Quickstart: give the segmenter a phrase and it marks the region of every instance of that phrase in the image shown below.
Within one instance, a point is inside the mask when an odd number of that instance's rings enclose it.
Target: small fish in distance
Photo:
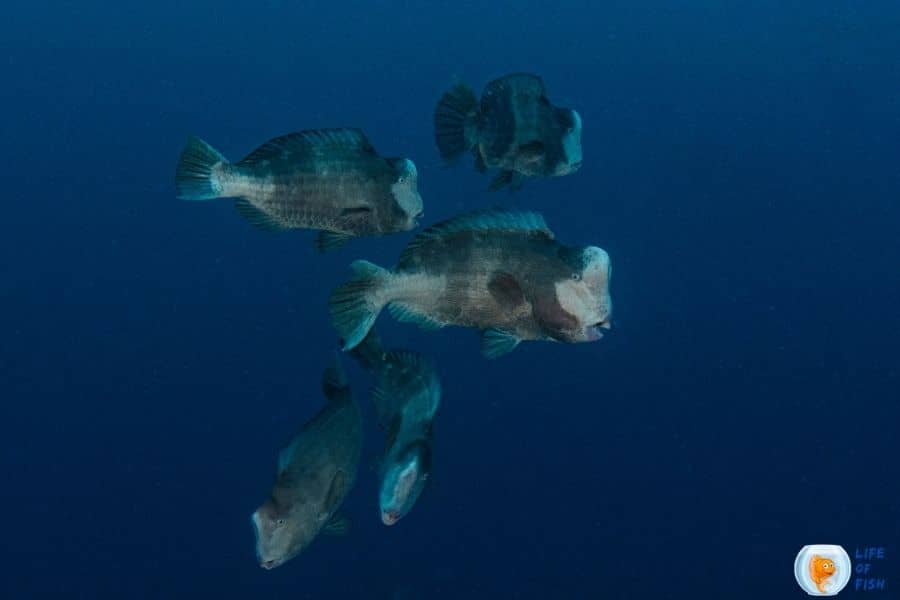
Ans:
[[[484,88],[480,101],[466,84],[460,82],[444,94],[438,104],[434,114],[435,138],[441,157],[448,162],[454,162],[467,151],[472,151],[478,171],[500,170],[488,188],[495,191],[509,184],[512,190],[519,189],[527,177],[568,175],[578,170],[582,162],[581,132],[582,124],[580,115],[574,110],[553,106],[547,98],[544,83],[540,77],[526,73],[515,73],[494,80]]]
[[[432,424],[441,399],[441,385],[434,364],[422,355],[404,350],[384,351],[374,328],[350,354],[375,375],[377,382],[372,395],[381,429],[387,433],[386,447],[380,462],[379,475],[380,482],[379,505],[382,522],[390,527],[407,515],[416,503],[430,478],[432,449]]]
[[[272,139],[237,163],[231,163],[217,151],[199,138],[191,137],[181,155],[176,172],[176,195],[183,200],[210,200],[220,198],[234,198],[237,211],[256,228],[272,231],[298,228],[320,230],[316,243],[320,252],[338,248],[354,237],[386,234],[414,229],[422,215],[423,205],[417,186],[417,169],[409,158],[384,158],[378,155],[361,130],[346,128],[302,131]]]
[[[354,399],[340,365],[338,361],[323,374],[322,388],[328,401],[279,454],[276,479],[270,497],[251,515],[256,537],[256,552],[260,566],[268,570],[280,566],[307,548],[320,532],[339,534],[346,532],[350,522],[337,512],[356,477],[362,442],[362,421],[360,409]]]
[[[344,341],[344,350],[352,349],[363,340],[384,307],[399,321],[415,323],[428,330],[450,325],[476,328],[482,331],[482,353],[491,359],[511,351],[523,340],[548,340],[568,342],[587,342],[601,339],[603,330],[610,328],[612,305],[609,288],[611,269],[607,252],[596,246],[571,247],[559,244],[539,213],[520,211],[491,210],[462,215],[433,226],[418,234],[402,253],[396,269],[388,270],[363,260],[351,263],[352,279],[334,289],[328,302],[333,324]]]

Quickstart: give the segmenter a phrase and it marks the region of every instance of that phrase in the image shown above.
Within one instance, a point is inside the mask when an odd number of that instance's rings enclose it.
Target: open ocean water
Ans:
[[[794,581],[793,559],[805,544],[841,544],[859,567],[842,596],[897,600],[900,591],[900,5],[887,1],[336,2],[21,2],[6,2],[0,27],[0,173],[4,209],[0,227],[0,504],[4,518],[0,557],[0,594],[3,598],[618,599],[799,599],[806,596]],[[540,211],[561,241],[606,248],[613,264],[613,330],[592,344],[527,343],[494,362],[481,357],[476,332],[455,327],[429,333],[383,316],[378,327],[387,344],[433,356],[443,382],[443,401],[434,426],[434,468],[429,486],[410,515],[391,528],[379,522],[374,461],[383,444],[369,397],[370,377],[349,360],[343,361],[366,420],[360,475],[344,506],[354,525],[346,538],[320,538],[300,556],[270,572],[258,567],[249,515],[270,493],[278,450],[323,403],[318,381],[338,345],[325,303],[358,257],[391,266],[413,232],[360,240],[335,253],[317,254],[309,231],[269,234],[252,229],[226,201],[194,203],[175,200],[174,167],[189,133],[202,137],[230,158],[239,158],[271,137],[306,128],[360,126],[381,154],[410,156],[418,167],[426,226],[468,210],[498,205]],[[432,116],[439,95],[459,78],[475,87],[515,70],[541,74],[554,103],[580,111],[585,164],[574,175],[528,181],[518,193],[490,193],[469,159],[445,168],[434,144]]]

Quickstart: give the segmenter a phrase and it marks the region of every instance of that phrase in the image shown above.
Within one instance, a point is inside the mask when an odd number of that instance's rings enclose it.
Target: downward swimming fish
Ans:
[[[336,363],[323,374],[322,387],[328,402],[301,430],[279,455],[276,479],[270,498],[253,513],[252,520],[256,534],[256,551],[260,566],[268,570],[278,567],[304,550],[322,532],[341,534],[348,528],[348,520],[336,513],[355,480],[362,442],[362,423],[360,410],[353,398],[340,364]]]
[[[409,513],[428,483],[431,471],[432,443],[432,424],[441,399],[441,386],[434,364],[420,354],[403,350],[385,351],[373,329],[351,353],[363,366],[375,374],[378,381],[372,394],[380,426],[387,434],[386,448],[380,463],[379,476],[380,480],[379,505],[382,522],[390,527]]]
[[[237,211],[256,228],[270,231],[301,228],[321,230],[316,243],[320,251],[338,248],[354,237],[385,234],[414,229],[422,215],[423,203],[417,188],[417,171],[413,162],[406,158],[381,158],[359,129],[321,129],[290,134],[271,140],[237,163],[232,163],[204,141],[192,137],[183,151],[176,172],[176,193],[178,198],[188,200],[210,200],[220,198],[234,198]]]
[[[491,359],[513,350],[523,340],[551,340],[567,342],[595,341],[601,338],[603,329],[609,329],[612,307],[609,289],[611,271],[608,253],[596,246],[572,247],[559,244],[539,213],[492,210],[463,215],[440,223],[418,234],[402,253],[397,267],[391,271],[363,260],[351,263],[352,279],[336,288],[330,296],[329,307],[334,325],[344,341],[344,350],[352,349],[362,341],[385,306],[400,321],[413,322],[426,329],[437,329],[451,324],[482,330],[482,353]]]
[[[472,151],[478,171],[500,170],[490,185],[491,191],[510,185],[512,189],[519,189],[527,177],[568,175],[577,171],[582,162],[581,133],[581,116],[574,110],[553,106],[547,98],[544,83],[539,76],[517,72],[492,81],[484,89],[480,101],[466,84],[459,83],[444,94],[440,100],[434,114],[435,138],[441,156],[448,162],[455,161],[467,151]]]

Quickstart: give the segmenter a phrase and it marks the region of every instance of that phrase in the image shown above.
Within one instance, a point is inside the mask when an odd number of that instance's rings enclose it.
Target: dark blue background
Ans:
[[[4,517],[0,595],[11,598],[45,595],[97,598],[802,598],[791,573],[794,554],[807,543],[888,546],[882,574],[900,573],[899,423],[900,417],[900,12],[894,2],[471,2],[389,3],[163,2],[11,2],[0,25],[0,172],[2,187],[0,306],[0,504]],[[187,203],[174,200],[173,168],[188,133],[198,134],[234,160],[275,135],[307,127],[362,126],[382,155],[406,154],[417,162],[428,223],[497,202],[541,210],[561,241],[602,245],[614,261],[615,331],[600,343],[574,346],[528,343],[496,363],[482,360],[472,330],[426,333],[382,319],[380,328],[389,342],[435,355],[446,392],[437,420],[434,482],[410,516],[392,529],[378,522],[374,474],[365,465],[347,505],[355,526],[347,540],[324,539],[285,567],[266,573],[255,562],[249,514],[268,495],[277,450],[321,403],[318,379],[336,344],[324,303],[355,257],[390,266],[409,235],[355,242],[338,254],[317,256],[309,232],[269,235],[250,229],[227,202]],[[479,88],[491,78],[517,69],[542,74],[554,102],[582,112],[585,164],[573,177],[529,182],[519,195],[490,195],[470,164],[442,168],[432,140],[431,115],[439,94],[459,76]],[[353,365],[351,377],[367,414],[367,457],[381,446],[367,394],[368,378]],[[894,575],[881,597],[897,598],[900,579]]]

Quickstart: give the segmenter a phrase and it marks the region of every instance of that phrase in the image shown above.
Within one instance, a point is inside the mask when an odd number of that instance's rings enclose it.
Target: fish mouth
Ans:
[[[603,330],[607,331],[611,329],[611,321],[607,318],[599,321],[587,328],[586,332],[588,341],[595,341],[601,339],[603,336]]]
[[[570,165],[571,170],[574,171],[578,170],[582,165],[583,162],[584,161],[580,160]]]
[[[398,522],[400,517],[398,512],[394,511],[382,511],[381,518],[384,525],[388,526],[392,526]]]

